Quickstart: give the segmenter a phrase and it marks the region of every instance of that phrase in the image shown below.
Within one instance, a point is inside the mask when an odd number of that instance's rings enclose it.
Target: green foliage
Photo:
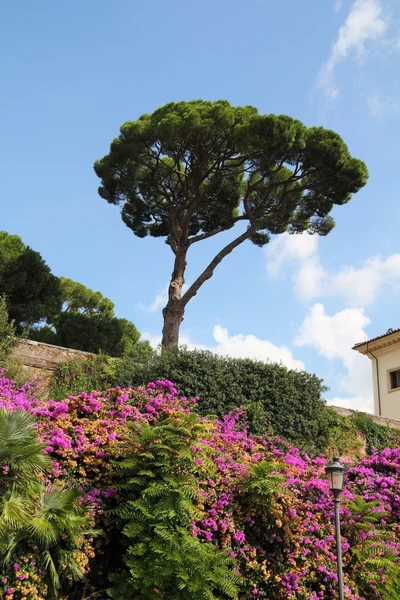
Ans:
[[[268,504],[270,500],[276,499],[277,494],[282,491],[282,485],[284,478],[277,472],[280,467],[271,462],[262,461],[252,465],[250,470],[242,486],[241,492],[247,503],[251,503],[255,501],[261,501]]]
[[[44,327],[33,330],[30,335],[31,339],[43,342],[93,353],[101,352],[115,357],[134,354],[136,350],[136,345],[139,340],[140,335],[133,323],[126,319],[114,317],[110,318],[101,314],[86,315],[79,312],[61,312],[54,320],[54,328]]]
[[[120,470],[125,485],[120,486],[125,499],[115,511],[122,525],[122,531],[129,544],[124,557],[126,567],[113,577],[115,586],[109,593],[115,599],[131,598],[147,600],[163,598],[170,600],[191,600],[195,598],[210,600],[237,598],[238,577],[233,573],[233,562],[224,551],[219,550],[211,543],[201,542],[190,534],[192,520],[200,517],[195,501],[200,499],[196,476],[200,476],[201,467],[195,464],[190,447],[199,437],[204,427],[194,414],[186,415],[179,421],[170,420],[155,426],[133,426],[134,434],[132,440],[137,452],[132,452],[132,444],[129,439],[123,454],[124,460],[116,465]],[[211,473],[215,470],[214,463],[207,461]]]
[[[77,358],[59,364],[56,369],[50,381],[49,396],[57,400],[61,400],[71,395],[76,395],[82,392],[89,393],[94,390],[104,390],[115,385],[115,378],[116,364],[114,360],[107,356],[103,355],[89,357],[84,359]]]
[[[354,419],[350,416],[344,416],[338,413],[331,406],[325,406],[325,411],[326,429],[327,433],[325,443],[325,453],[330,456],[339,456],[353,459],[364,455],[365,451],[365,441],[363,433],[359,429]]]
[[[400,565],[398,559],[398,552],[389,548],[396,540],[395,532],[387,527],[385,519],[388,515],[379,510],[379,501],[367,501],[358,495],[354,502],[350,502],[348,508],[352,513],[352,519],[344,528],[344,532],[352,549],[351,563],[346,567],[354,572],[355,581],[367,592],[373,597],[376,587],[380,590],[382,600],[399,600]],[[361,538],[364,542],[360,542],[359,531],[364,534]],[[384,572],[385,577],[381,579]]]
[[[14,346],[16,341],[14,323],[9,321],[8,311],[6,298],[3,294],[0,298],[0,361],[4,361],[4,360],[10,353]]]
[[[32,329],[30,333],[31,339],[43,342],[93,353],[102,353],[113,357],[122,356],[136,357],[150,344],[142,342],[138,347],[140,335],[133,323],[126,319],[114,317],[114,304],[99,292],[94,292],[81,284],[61,276],[60,280],[63,310],[51,320],[51,326],[43,326]]]
[[[16,328],[20,333],[27,324],[28,326],[44,319],[51,319],[59,312],[61,305],[61,294],[59,280],[51,272],[39,253],[24,245],[22,241],[18,236],[2,231],[0,235],[0,293],[6,296],[10,319],[15,321]]]
[[[99,292],[94,292],[82,284],[61,276],[60,281],[63,309],[66,312],[79,312],[88,316],[96,314],[100,314],[105,317],[114,318],[114,303],[110,300],[106,298]]]
[[[320,396],[326,389],[317,377],[306,372],[290,370],[279,364],[268,364],[247,359],[236,359],[218,356],[205,351],[190,351],[183,349],[166,351],[154,356],[142,369],[133,374],[131,384],[138,385],[159,379],[170,379],[185,397],[200,396],[198,407],[202,415],[214,414],[220,416],[239,406],[245,406],[251,431],[255,433],[264,433],[267,425],[273,432],[295,442],[301,447],[313,452],[324,448],[328,436],[325,406]]]
[[[328,454],[334,456],[346,456],[352,460],[362,457],[366,453],[371,454],[375,448],[380,451],[387,447],[396,447],[400,445],[400,430],[374,421],[372,416],[365,413],[355,412],[345,416],[339,414],[332,408],[326,405],[325,409],[327,430],[327,436],[325,448]]]
[[[6,371],[5,375],[10,379],[15,381],[18,387],[20,387],[34,379],[31,369],[25,367],[19,359],[11,357],[8,357],[2,365]]]
[[[149,342],[146,340],[139,340],[132,349],[129,355],[118,358],[115,362],[115,383],[113,384],[123,387],[129,386],[133,380],[137,379],[145,366],[153,357],[155,353]]]
[[[11,353],[17,342],[17,336],[13,321],[9,321],[7,302],[5,296],[0,296],[0,368],[5,368],[7,377],[16,381],[19,386],[33,379],[29,369],[23,366],[19,360],[13,357]]]
[[[148,342],[139,340],[132,350],[130,356],[125,356],[121,358],[115,358],[102,354],[82,359],[78,358],[61,363],[55,369],[50,382],[49,396],[60,401],[70,395],[76,395],[82,392],[88,393],[94,390],[104,390],[111,387],[120,386],[129,386],[134,376],[143,369],[143,363],[147,362],[153,355],[153,350]]]
[[[137,236],[166,236],[172,247],[182,244],[185,232],[177,225],[186,221],[190,241],[199,234],[227,230],[240,220],[247,220],[250,228],[249,236],[258,246],[268,242],[268,233],[280,233],[288,228],[295,232],[308,230],[324,235],[333,227],[333,221],[329,214],[333,206],[345,204],[366,182],[368,175],[365,164],[351,157],[346,146],[338,134],[320,127],[307,128],[299,121],[283,115],[259,115],[255,107],[233,107],[226,101],[213,102],[194,100],[189,102],[169,103],[151,114],[143,115],[139,120],[125,123],[120,130],[120,136],[112,142],[109,154],[95,163],[95,172],[101,179],[100,195],[111,204],[122,205],[122,218]],[[239,208],[243,203],[243,213],[239,216]]]
[[[90,317],[77,312],[63,312],[58,318],[56,322],[57,339],[59,345],[89,352],[96,353],[100,351],[111,356],[120,356],[128,354],[133,350],[134,346],[139,339],[140,335],[133,323],[126,319],[114,317],[110,318],[97,314]]]
[[[51,462],[49,458],[42,453],[46,445],[39,442],[34,427],[35,423],[29,413],[23,411],[17,410],[10,412],[0,408],[0,463],[8,467],[6,474],[3,474],[0,470],[0,481],[4,479],[12,479],[16,475],[26,481],[49,469]]]
[[[307,128],[299,121],[284,115],[260,115],[253,106],[233,107],[226,101],[213,102],[195,100],[188,102],[170,103],[121,127],[119,137],[113,140],[109,154],[96,162],[94,168],[101,181],[98,194],[111,204],[120,206],[123,222],[139,237],[164,237],[175,257],[167,304],[163,312],[164,322],[162,344],[164,348],[178,347],[179,329],[187,305],[207,280],[212,277],[217,266],[238,246],[248,240],[260,247],[268,243],[271,234],[307,232],[326,236],[335,225],[331,212],[334,206],[346,204],[353,194],[365,186],[368,176],[366,165],[351,156],[345,143],[335,132],[318,127]],[[241,234],[221,249],[186,291],[182,293],[189,246],[228,230],[243,220],[245,224]]]
[[[390,445],[391,431],[389,425],[384,425],[374,422],[367,414],[358,412],[352,415],[352,418],[358,430],[365,436],[366,442],[366,448],[368,453],[371,453],[373,449],[381,450]]]
[[[19,564],[23,565],[20,572],[23,581],[26,577],[24,570],[28,557],[35,560],[32,564],[46,573],[44,580],[47,598],[58,599],[61,589],[82,578],[84,571],[77,558],[77,552],[80,548],[84,536],[97,534],[90,528],[88,513],[80,495],[72,488],[60,489],[46,486],[41,476],[49,475],[52,461],[44,452],[45,444],[38,441],[34,422],[29,413],[18,410],[10,412],[0,408],[0,463],[3,467],[0,471],[0,566],[2,575],[8,575],[6,580],[11,581],[11,574],[19,579]]]
[[[0,361],[4,358],[3,354],[11,348],[14,329],[8,322],[14,323],[19,334],[23,334],[28,327],[29,338],[39,341],[73,348],[95,353],[101,351],[112,356],[128,356],[138,354],[135,346],[141,336],[129,320],[115,317],[113,303],[99,292],[94,292],[83,285],[63,277],[59,279],[53,275],[39,253],[24,245],[20,237],[2,231],[0,238]]]
[[[59,598],[59,591],[63,584],[76,582],[83,577],[82,569],[74,555],[74,550],[78,549],[79,536],[96,534],[89,526],[89,520],[85,513],[85,507],[81,505],[79,493],[72,489],[55,490],[36,483],[23,490],[10,489],[0,498],[0,565],[5,569],[10,569],[12,562],[32,548],[36,548],[34,556],[38,566],[47,573],[45,580],[47,587],[46,597],[53,599]],[[72,542],[68,549],[65,543],[66,538]]]

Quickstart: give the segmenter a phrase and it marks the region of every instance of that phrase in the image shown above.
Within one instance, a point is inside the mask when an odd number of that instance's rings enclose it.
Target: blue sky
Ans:
[[[44,257],[55,274],[67,276],[101,292],[115,302],[117,315],[129,318],[156,344],[161,331],[161,309],[172,264],[172,254],[161,240],[135,238],[120,219],[118,210],[97,196],[98,181],[91,165],[106,153],[121,124],[170,101],[223,98],[235,105],[252,104],[262,113],[282,113],[296,117],[308,125],[322,125],[340,132],[353,155],[366,161],[370,172],[370,182],[349,204],[334,211],[338,227],[326,238],[281,236],[263,250],[247,243],[226,259],[188,307],[182,327],[182,341],[224,353],[279,361],[317,373],[330,388],[328,399],[344,406],[372,409],[370,361],[350,350],[354,343],[399,326],[400,252],[398,225],[400,218],[399,141],[400,135],[400,7],[392,0],[351,0],[277,3],[263,0],[204,0],[200,4],[177,0],[146,2],[136,0],[65,2],[4,0],[0,8],[1,141],[2,191],[1,229],[17,234]],[[186,281],[190,282],[230,237],[231,232],[198,245],[190,255]]]

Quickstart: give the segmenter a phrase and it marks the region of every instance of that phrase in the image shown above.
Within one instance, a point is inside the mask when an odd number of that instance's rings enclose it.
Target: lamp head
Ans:
[[[344,484],[345,468],[344,466],[340,464],[338,457],[334,457],[333,462],[325,468],[329,484],[329,488],[333,493],[336,499],[343,489]]]

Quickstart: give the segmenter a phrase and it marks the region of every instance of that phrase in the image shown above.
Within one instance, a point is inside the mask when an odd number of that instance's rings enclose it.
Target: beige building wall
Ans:
[[[400,343],[397,347],[393,347],[386,350],[378,351],[374,353],[377,358],[378,364],[379,382],[379,386],[381,409],[382,416],[391,419],[396,419],[400,420],[400,387],[391,391],[390,378],[390,372],[394,370],[400,370]],[[372,363],[374,374],[374,392],[375,414],[379,414],[378,395],[378,387],[376,381],[377,377],[376,372],[376,362],[373,358]]]
[[[390,372],[400,370],[400,330],[389,330],[386,334],[364,343],[357,344],[354,349],[363,354],[371,360],[373,381],[374,409],[375,415],[390,419],[395,419],[400,421],[400,387],[391,390],[391,379]]]

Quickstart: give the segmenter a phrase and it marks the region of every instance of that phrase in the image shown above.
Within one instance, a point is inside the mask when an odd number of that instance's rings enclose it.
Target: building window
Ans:
[[[390,372],[390,389],[393,390],[399,388],[400,388],[400,368],[399,370],[393,371]]]

